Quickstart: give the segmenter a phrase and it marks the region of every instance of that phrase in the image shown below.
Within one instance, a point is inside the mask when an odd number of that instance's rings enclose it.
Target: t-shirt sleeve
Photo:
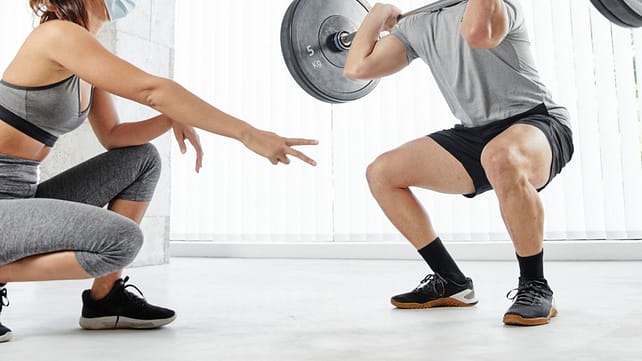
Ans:
[[[507,13],[509,24],[509,33],[513,32],[517,30],[521,29],[524,24],[524,19],[522,10],[518,1],[514,0],[504,0],[504,2]]]
[[[400,40],[406,49],[406,53],[409,64],[415,59],[419,57],[413,47],[411,39],[411,35],[417,31],[413,31],[413,23],[414,25],[413,17],[411,16],[400,21],[396,27],[391,31],[391,35],[395,37]]]

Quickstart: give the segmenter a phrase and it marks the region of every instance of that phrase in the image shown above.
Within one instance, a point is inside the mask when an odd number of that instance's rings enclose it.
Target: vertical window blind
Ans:
[[[234,142],[210,135],[202,136],[207,148],[205,170],[199,176],[191,173],[192,158],[176,154],[173,158],[173,189],[172,238],[177,240],[246,241],[278,242],[283,241],[390,241],[402,238],[383,215],[369,193],[364,175],[366,166],[382,152],[436,130],[450,127],[455,123],[426,66],[418,60],[395,77],[384,79],[372,94],[351,104],[327,105],[308,97],[291,79],[281,57],[279,39],[280,21],[290,1],[254,2],[223,2],[216,11],[243,16],[217,16],[213,22],[205,1],[179,0],[177,4],[176,79],[210,102],[256,125],[285,135],[320,138],[320,146],[306,150],[320,162],[316,170],[299,163],[286,167],[273,167]],[[641,95],[637,87],[642,79],[642,31],[614,27],[584,0],[522,0],[540,73],[557,102],[567,107],[572,115],[575,146],[574,159],[541,195],[546,209],[546,239],[629,239],[642,237],[642,172],[640,116]],[[437,230],[446,238],[456,240],[508,240],[493,191],[472,200],[419,190],[415,191],[429,213]],[[394,3],[405,10],[421,6],[423,1],[401,0]]]

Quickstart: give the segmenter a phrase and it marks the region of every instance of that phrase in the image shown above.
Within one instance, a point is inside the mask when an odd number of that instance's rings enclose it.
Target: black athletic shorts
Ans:
[[[498,135],[514,124],[528,124],[536,127],[544,133],[550,145],[552,152],[552,160],[549,180],[539,191],[546,187],[555,176],[560,173],[563,167],[571,160],[574,150],[572,139],[572,130],[548,114],[544,103],[526,112],[504,120],[498,121],[480,127],[465,127],[459,124],[453,128],[433,133],[429,136],[460,161],[473,181],[475,188],[475,192],[464,196],[471,198],[492,189],[481,163],[481,154],[486,145]]]

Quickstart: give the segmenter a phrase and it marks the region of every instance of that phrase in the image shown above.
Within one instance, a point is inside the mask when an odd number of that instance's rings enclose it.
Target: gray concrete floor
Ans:
[[[77,324],[81,306],[80,291],[90,283],[83,281],[9,284],[11,306],[2,310],[1,321],[14,330],[14,340],[0,346],[0,360],[137,360],[405,360],[642,360],[642,262],[621,263],[547,262],[547,275],[554,290],[560,314],[550,325],[530,328],[502,326],[501,318],[509,303],[504,294],[516,285],[517,266],[511,262],[462,263],[462,268],[474,279],[480,304],[468,309],[396,310],[388,304],[389,296],[412,289],[427,271],[421,263],[404,261],[350,261],[197,259],[177,258],[168,266],[131,269],[126,272],[151,302],[176,308],[178,319],[166,328],[148,331],[82,331]]]

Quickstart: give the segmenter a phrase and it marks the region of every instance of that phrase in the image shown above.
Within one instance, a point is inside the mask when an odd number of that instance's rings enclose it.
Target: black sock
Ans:
[[[517,256],[518,261],[520,269],[520,277],[525,280],[544,280],[543,263],[543,250],[538,254],[527,257],[522,257],[518,255]]]
[[[453,281],[457,283],[462,283],[466,282],[466,277],[460,270],[446,249],[439,237],[438,237],[431,243],[418,251],[433,271],[445,279]]]

